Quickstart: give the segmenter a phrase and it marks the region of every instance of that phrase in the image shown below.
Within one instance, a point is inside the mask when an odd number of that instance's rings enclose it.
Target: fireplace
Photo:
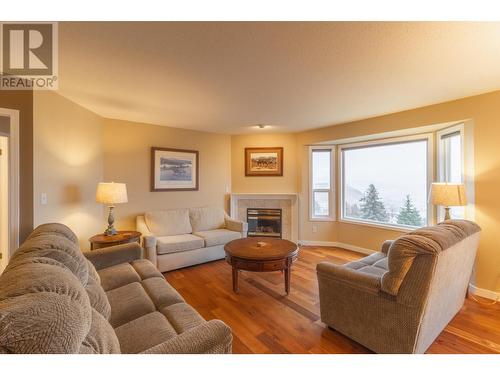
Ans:
[[[248,233],[248,237],[267,237],[282,238],[282,209],[262,208],[248,208],[247,211]]]

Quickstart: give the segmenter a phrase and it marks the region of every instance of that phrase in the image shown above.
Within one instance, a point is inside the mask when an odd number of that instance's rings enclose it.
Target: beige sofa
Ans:
[[[156,268],[147,260],[141,259],[142,249],[137,243],[116,246],[85,253],[86,258],[79,249],[76,236],[69,228],[60,224],[46,224],[38,227],[12,257],[5,271],[0,277],[0,353],[137,353],[154,354],[177,353],[230,353],[232,337],[230,328],[220,320],[205,321],[166,281]]]
[[[480,228],[473,222],[462,220],[449,220],[436,226],[418,229],[393,241],[385,241],[381,251],[359,260],[341,266],[324,262],[317,265],[320,299],[321,320],[329,326],[378,353],[424,353],[440,333],[463,305],[473,267],[480,236]]]
[[[148,212],[136,218],[137,230],[143,234],[143,245],[145,249],[147,258],[162,272],[224,258],[224,246],[227,242],[247,236],[247,224],[243,222],[234,220],[227,216],[222,208],[214,207],[200,207],[202,208],[176,209]]]

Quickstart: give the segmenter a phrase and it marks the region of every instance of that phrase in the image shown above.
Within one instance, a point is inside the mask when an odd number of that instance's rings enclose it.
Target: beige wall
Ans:
[[[455,121],[470,120],[474,127],[475,211],[475,219],[483,229],[476,269],[476,285],[481,288],[500,291],[500,252],[498,248],[497,230],[500,224],[500,201],[497,197],[500,186],[500,154],[498,150],[500,139],[500,90],[491,93],[383,116],[315,130],[297,134],[297,153],[301,155],[299,159],[301,204],[301,239],[327,240],[340,242],[371,249],[378,249],[383,240],[399,236],[400,232],[375,228],[359,225],[335,222],[331,223],[320,223],[317,233],[312,233],[312,223],[308,221],[307,212],[308,173],[307,144],[315,143],[398,130],[406,128],[430,125]]]
[[[231,136],[231,168],[232,190],[235,193],[297,193],[297,165],[296,144],[296,138],[295,134],[257,134],[255,135],[237,135]],[[247,147],[284,147],[284,167],[283,176],[257,177],[245,177],[245,156],[244,149]]]
[[[82,249],[88,249],[88,238],[103,230],[104,223],[101,219],[103,210],[102,206],[95,202],[95,192],[97,183],[103,180],[102,129],[102,118],[55,93],[38,91],[34,95],[34,219],[36,225],[48,222],[61,222],[72,228],[78,235]],[[48,201],[46,205],[42,205],[40,199],[42,193],[46,193]]]
[[[104,119],[103,143],[104,147],[104,181],[126,183],[128,192],[128,203],[119,205],[115,209],[116,225],[118,229],[135,229],[135,218],[146,211],[173,208],[207,206],[212,205],[223,206],[227,209],[227,195],[231,190],[231,143],[230,136],[196,131],[184,130],[161,126],[129,122],[118,120]],[[195,150],[199,150],[200,174],[199,191],[169,192],[150,192],[150,150],[152,146]]]

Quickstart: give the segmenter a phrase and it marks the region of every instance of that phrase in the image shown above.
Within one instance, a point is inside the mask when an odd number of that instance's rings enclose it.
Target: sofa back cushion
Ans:
[[[462,241],[480,231],[479,226],[472,222],[464,220],[448,220],[435,226],[422,228],[415,230],[396,239],[391,245],[388,251],[388,271],[383,275],[381,287],[383,291],[392,295],[397,295],[404,282],[407,288],[413,289],[418,288],[423,285],[430,285],[432,274],[423,270],[433,270],[439,254],[444,251],[455,248],[454,245]],[[421,298],[426,292],[422,291]],[[469,249],[475,253],[476,249]]]
[[[189,209],[173,209],[171,210],[153,211],[145,213],[145,218],[146,224],[151,232],[156,236],[163,236],[178,235],[192,233],[193,230],[189,218]]]
[[[193,208],[189,209],[189,215],[193,232],[197,232],[218,229],[225,228],[225,213],[223,209],[218,207],[202,207],[200,208]]]
[[[43,258],[50,259],[56,262],[60,265],[70,270],[78,279],[84,287],[87,285],[89,274],[88,262],[79,248],[78,241],[75,235],[66,225],[55,223],[43,224],[36,228],[28,238],[13,255],[8,267],[12,267],[18,262],[34,258]]]
[[[85,288],[89,298],[90,305],[94,309],[99,313],[107,320],[109,320],[111,313],[111,307],[108,299],[106,294],[104,290],[100,284],[92,278],[89,278],[88,284]]]
[[[67,226],[61,223],[45,223],[47,224],[42,224],[37,227],[33,231],[27,238],[30,239],[42,235],[52,234],[67,238],[76,245],[78,245],[78,239],[75,233]]]

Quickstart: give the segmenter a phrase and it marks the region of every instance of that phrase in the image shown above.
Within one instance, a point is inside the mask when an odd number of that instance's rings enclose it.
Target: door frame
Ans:
[[[6,262],[7,262],[19,245],[20,221],[20,208],[19,191],[20,181],[19,164],[20,156],[19,117],[19,110],[16,110],[0,107],[0,116],[4,116],[9,118],[9,134],[7,134],[9,142],[9,148],[8,152],[9,162],[9,245]]]

